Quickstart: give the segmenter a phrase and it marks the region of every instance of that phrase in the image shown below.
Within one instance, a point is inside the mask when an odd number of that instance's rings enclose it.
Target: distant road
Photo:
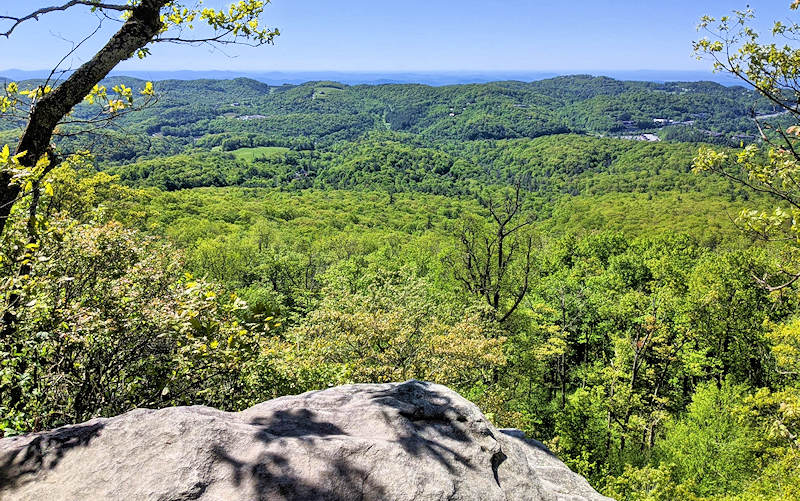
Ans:
[[[783,111],[779,112],[770,114],[760,115],[756,115],[755,119],[759,120],[760,119],[767,119],[776,117],[789,113],[788,109]]]

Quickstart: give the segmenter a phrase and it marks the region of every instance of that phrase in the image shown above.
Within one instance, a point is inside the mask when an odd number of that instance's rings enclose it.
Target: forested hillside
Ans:
[[[155,82],[159,102],[118,122],[126,131],[95,152],[108,161],[125,161],[168,154],[198,146],[232,150],[242,146],[329,146],[339,141],[357,139],[369,131],[386,130],[418,135],[422,141],[441,142],[528,138],[567,133],[631,137],[652,132],[666,140],[705,141],[735,145],[755,139],[756,129],[750,117],[776,113],[776,106],[742,87],[727,87],[709,82],[666,83],[626,82],[603,77],[573,76],[528,83],[512,82],[436,87],[412,85],[348,86],[332,82],[312,82],[301,85],[270,86],[248,79]],[[120,83],[139,91],[145,82],[119,76],[104,83],[109,89]],[[72,147],[93,144],[101,138],[92,136],[63,140]],[[87,104],[75,112],[78,117],[89,117],[93,111]],[[37,81],[22,82],[23,86],[34,87]],[[15,125],[6,121],[3,129]]]
[[[597,488],[619,499],[789,499],[798,493],[796,294],[763,286],[786,273],[787,254],[742,229],[741,211],[772,207],[773,198],[704,166],[700,149],[735,158],[740,146],[751,145],[752,160],[763,157],[753,115],[785,119],[774,104],[746,89],[713,84],[624,82],[602,77],[574,76],[541,81],[436,87],[417,85],[346,86],[331,81],[273,87],[250,80],[155,82],[152,102],[142,110],[120,115],[110,128],[72,136],[73,124],[63,124],[55,145],[65,160],[33,186],[37,198],[16,205],[2,249],[3,293],[14,302],[16,355],[3,365],[0,431],[7,436],[140,408],[202,403],[236,411],[272,397],[353,382],[385,382],[417,378],[447,384],[477,403],[498,426],[516,427],[541,440]],[[22,120],[3,119],[0,142],[15,146]],[[119,77],[106,83],[141,91],[147,83]],[[93,104],[83,103],[73,117],[92,117]],[[787,224],[764,215],[764,227],[783,228]],[[14,158],[6,148],[0,159],[11,166]]]

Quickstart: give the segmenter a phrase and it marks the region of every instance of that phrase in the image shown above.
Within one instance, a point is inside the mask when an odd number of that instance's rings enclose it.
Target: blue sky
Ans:
[[[303,70],[370,71],[453,71],[466,70],[495,71],[705,70],[710,64],[692,59],[690,42],[699,36],[695,28],[701,14],[721,15],[746,5],[747,1],[554,0],[402,0],[273,0],[263,20],[269,25],[280,27],[282,34],[273,46],[256,48],[230,47],[214,52],[205,47],[157,45],[148,59],[123,63],[119,69],[166,70],[298,71]],[[71,46],[68,40],[79,40],[96,28],[97,20],[84,8],[75,8],[72,12],[51,14],[19,28],[10,39],[0,39],[0,69],[50,69]],[[760,19],[787,19],[789,0],[750,0]],[[20,14],[61,0],[0,0],[0,14]],[[87,59],[117,26],[107,20],[102,31],[70,60],[74,66]],[[215,7],[229,3],[222,0],[208,0],[204,3]]]

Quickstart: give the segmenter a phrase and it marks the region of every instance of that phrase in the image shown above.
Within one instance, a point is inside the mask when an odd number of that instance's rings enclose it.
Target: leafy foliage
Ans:
[[[439,87],[410,85],[348,86],[329,81],[274,87],[248,80],[148,83],[120,77],[102,83],[72,115],[79,119],[113,111],[124,132],[58,139],[56,151],[94,150],[66,161],[25,169],[6,147],[0,161],[28,197],[14,207],[0,252],[2,306],[18,319],[0,354],[0,432],[7,436],[137,408],[201,403],[235,411],[271,397],[345,383],[419,378],[451,385],[480,405],[497,425],[517,427],[544,441],[572,467],[617,499],[791,499],[800,493],[798,442],[800,431],[800,344],[797,285],[796,129],[785,124],[793,118],[786,86],[793,62],[791,49],[761,45],[745,30],[746,42],[728,69],[742,70],[762,93],[708,83],[645,83],[579,75],[542,81]],[[225,31],[232,27],[269,37],[271,32],[243,23],[262,10],[263,2],[245,2],[227,13],[175,9],[166,14],[167,28],[201,20]],[[22,123],[13,117],[1,121],[0,139],[12,145]],[[122,113],[136,95],[160,99],[134,116]],[[41,83],[27,82],[7,90],[8,107],[21,104],[19,88],[37,89]],[[625,137],[656,132],[663,141],[654,144]],[[698,49],[720,56],[716,43],[699,43]],[[729,220],[727,213],[739,213],[745,235]],[[777,211],[763,211],[771,195],[779,197]],[[762,115],[762,137],[750,114]],[[780,25],[775,34],[792,33],[795,27]]]

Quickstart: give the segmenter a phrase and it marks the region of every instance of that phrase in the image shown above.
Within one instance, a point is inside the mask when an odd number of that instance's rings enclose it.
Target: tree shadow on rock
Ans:
[[[276,437],[311,438],[346,434],[341,428],[331,423],[317,420],[315,414],[307,409],[290,410],[278,411],[268,418],[255,418],[249,423],[260,428],[257,434],[258,438],[264,441],[270,441]]]
[[[433,390],[428,383],[410,381],[402,384],[373,389],[367,388],[356,390],[379,408],[379,413],[393,431],[394,438],[373,437],[350,434],[338,424],[319,419],[318,415],[306,408],[278,411],[268,417],[254,419],[249,423],[257,427],[255,437],[268,448],[253,461],[237,459],[236,452],[219,445],[214,448],[216,459],[232,468],[234,485],[244,488],[249,484],[255,491],[255,500],[317,500],[346,501],[361,499],[385,499],[387,487],[371,474],[377,465],[364,456],[377,443],[394,443],[412,458],[417,458],[422,466],[431,459],[441,464],[452,474],[464,469],[475,469],[474,460],[458,451],[461,446],[466,450],[476,438],[494,438],[490,431],[475,425],[475,420],[463,403]],[[285,438],[311,443],[341,441],[328,447],[320,446],[319,451],[299,450],[297,456],[285,451],[291,445],[284,443]],[[362,416],[354,415],[351,419],[358,420]]]
[[[385,493],[384,488],[369,477],[371,472],[355,466],[343,458],[334,459],[329,466],[327,478],[322,478],[314,482],[305,477],[293,467],[290,461],[282,455],[273,453],[264,453],[255,461],[251,463],[240,461],[219,447],[214,450],[217,459],[229,465],[234,471],[234,484],[238,487],[242,487],[248,477],[252,479],[256,500],[260,501],[293,500],[303,500],[348,501],[360,499],[382,499]]]
[[[75,448],[88,446],[93,439],[99,435],[104,426],[100,421],[95,423],[69,426],[44,434],[36,435],[24,446],[0,453],[0,489],[16,488],[36,479],[36,474],[43,469],[54,469],[69,451]],[[29,437],[19,437],[20,441],[29,439]]]
[[[446,440],[465,445],[472,440],[466,427],[469,419],[450,397],[430,390],[430,383],[418,381],[409,381],[388,389],[374,390],[368,392],[372,401],[385,407],[383,414],[386,421],[394,424],[399,436],[397,441],[404,451],[414,457],[430,456],[451,472],[455,472],[454,463],[458,463],[473,470],[476,466],[467,458],[453,448],[442,444],[439,440]],[[396,414],[406,419],[397,419]]]
[[[326,466],[325,470],[312,472],[298,470],[298,466],[293,464],[290,457],[273,452],[264,452],[253,462],[240,461],[220,446],[214,446],[213,452],[217,460],[229,465],[233,471],[233,482],[236,487],[242,487],[251,481],[258,501],[277,500],[309,500],[348,501],[354,499],[353,493],[369,491],[371,498],[380,498],[385,490],[370,477],[370,472],[353,464],[344,457],[332,459]],[[333,436],[346,436],[345,432],[335,424],[318,420],[314,412],[307,409],[274,412],[273,416],[254,419],[249,423],[258,427],[255,437],[266,444],[288,438],[310,441]],[[315,475],[327,475],[327,478],[319,478],[316,482],[310,479]]]

